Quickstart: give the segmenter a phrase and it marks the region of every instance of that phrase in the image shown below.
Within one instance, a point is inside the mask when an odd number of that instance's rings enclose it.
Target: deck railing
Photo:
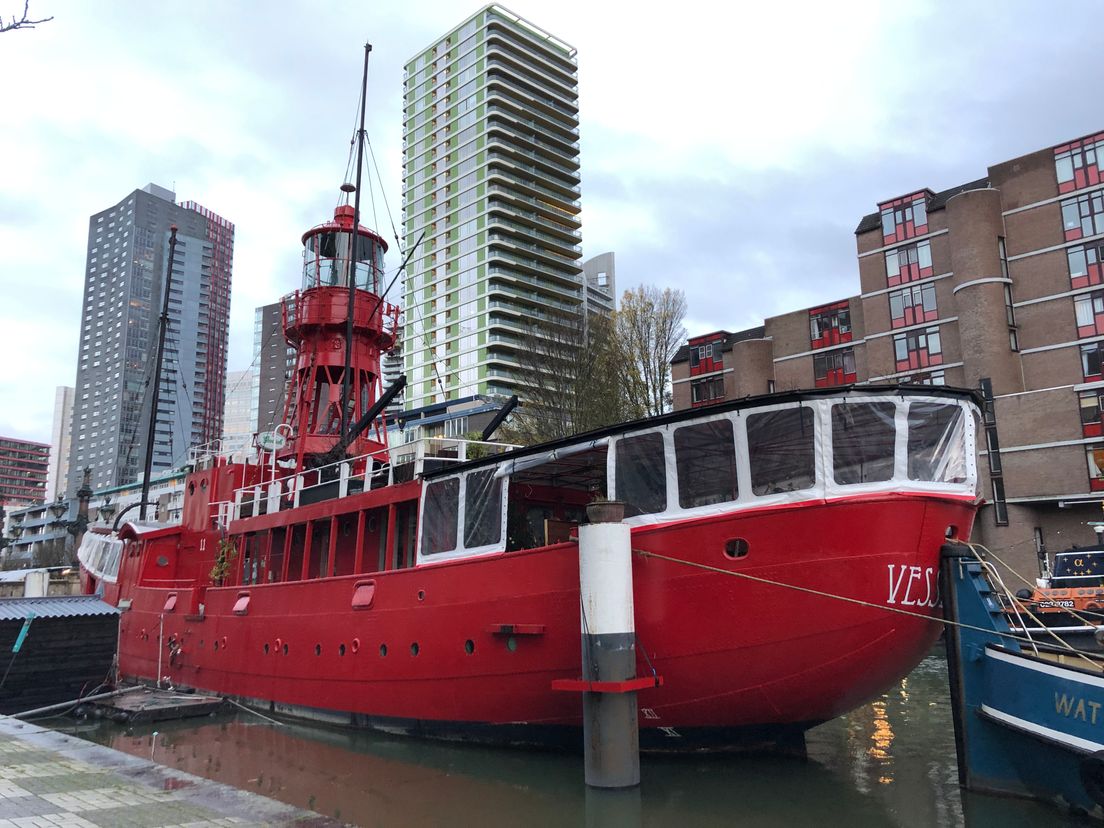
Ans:
[[[513,445],[444,437],[429,437],[281,477],[279,467],[264,468],[267,481],[235,489],[232,499],[211,503],[211,515],[220,527],[226,528],[231,521],[292,509],[306,503],[345,497],[416,479],[425,473],[482,456],[500,453],[518,447]]]

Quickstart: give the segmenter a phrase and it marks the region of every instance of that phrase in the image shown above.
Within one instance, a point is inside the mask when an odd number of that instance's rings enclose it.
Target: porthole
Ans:
[[[746,539],[740,538],[726,540],[724,553],[727,558],[735,560],[747,556],[749,551],[749,545]]]
[[[218,652],[219,646],[219,642],[220,641],[216,640],[213,643],[213,649]]]
[[[412,656],[418,656],[420,648],[417,642],[411,644],[410,650]]]
[[[466,653],[470,655],[474,653],[475,648],[474,643],[471,639],[465,641],[464,649]]]
[[[266,656],[270,653],[270,645],[266,642],[263,646],[263,651]]]
[[[346,645],[343,643],[341,643],[338,648],[339,656],[344,656],[346,653]]]
[[[381,657],[386,657],[388,652],[386,644],[381,644],[379,648],[379,653]]]
[[[321,644],[316,644],[314,650],[316,656],[320,656],[321,654],[322,648]]]
[[[288,655],[289,649],[288,644],[284,643],[282,647],[282,652],[284,656]]]
[[[515,652],[518,646],[516,637],[512,636],[508,636],[506,643],[507,649],[511,652]]]
[[[423,590],[418,590],[417,595],[418,600],[420,601],[424,601],[425,595],[425,591]]]

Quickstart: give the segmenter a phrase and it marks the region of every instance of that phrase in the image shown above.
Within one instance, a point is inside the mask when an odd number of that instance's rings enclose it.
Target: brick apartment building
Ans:
[[[0,504],[8,508],[37,504],[45,502],[50,450],[50,445],[9,437],[0,437]]]
[[[983,388],[993,396],[992,411],[980,432],[979,474],[987,503],[979,515],[973,536],[994,551],[1007,551],[1022,572],[1032,576],[1039,544],[1053,551],[1094,542],[1089,521],[1104,520],[1104,132],[991,166],[985,177],[938,193],[925,189],[879,203],[878,210],[862,218],[856,230],[859,295],[766,319],[763,326],[735,333],[721,331],[691,338],[672,363],[675,408],[702,406],[724,399],[778,390],[848,384],[913,382]]]

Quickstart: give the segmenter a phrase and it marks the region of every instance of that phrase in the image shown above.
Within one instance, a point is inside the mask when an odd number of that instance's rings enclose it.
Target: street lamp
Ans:
[[[110,523],[112,518],[117,510],[116,504],[112,503],[109,498],[105,498],[103,503],[98,510],[98,517],[105,522]]]

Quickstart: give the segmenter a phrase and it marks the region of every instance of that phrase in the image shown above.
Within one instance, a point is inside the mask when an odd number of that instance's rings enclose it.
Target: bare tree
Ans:
[[[623,354],[629,405],[642,410],[649,417],[669,411],[672,403],[669,377],[670,363],[679,347],[683,344],[687,334],[682,323],[686,313],[686,299],[682,291],[643,285],[624,293],[617,316],[616,337]]]
[[[13,15],[10,22],[5,22],[2,16],[0,16],[0,33],[21,29],[33,28],[37,25],[43,23],[53,20],[53,16],[35,20],[29,19],[29,0],[25,0],[22,18],[17,18]]]
[[[523,391],[524,406],[511,420],[503,437],[509,441],[530,444],[568,436],[632,418],[637,412],[628,407],[623,371],[615,341],[613,321],[606,316],[594,315],[587,322],[581,314],[531,323],[518,358],[523,374],[531,385]]]

